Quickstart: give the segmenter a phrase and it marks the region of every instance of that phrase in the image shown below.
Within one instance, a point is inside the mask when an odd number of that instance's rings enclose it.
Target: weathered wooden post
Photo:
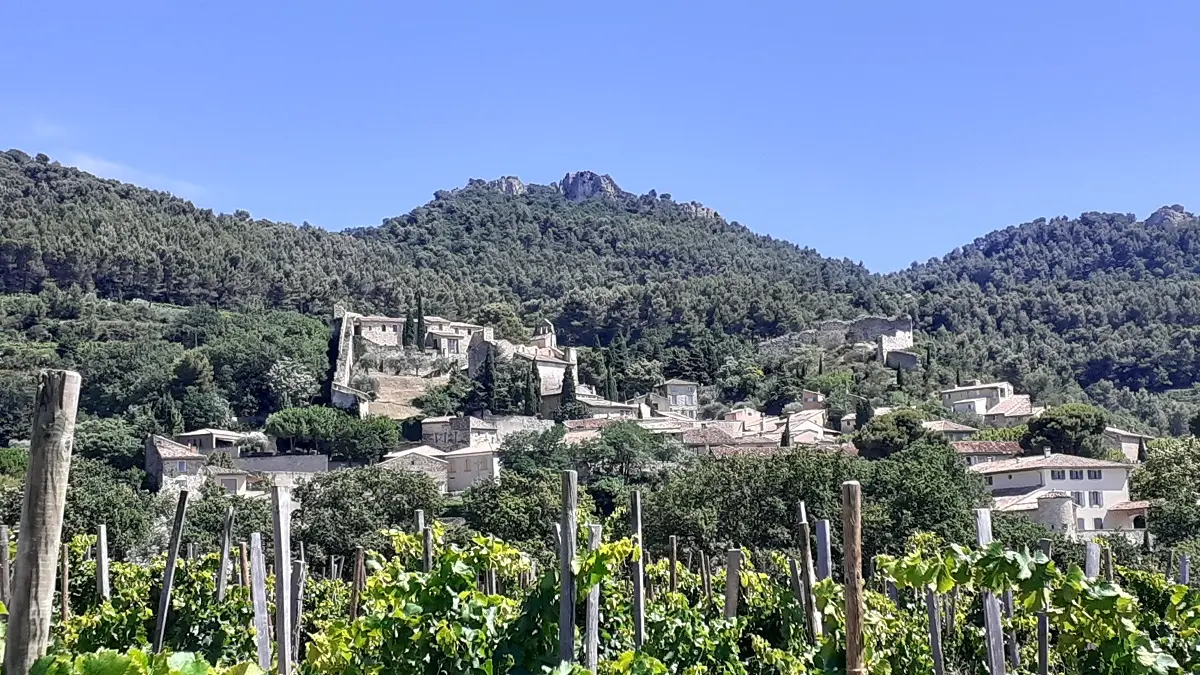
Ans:
[[[1099,576],[1100,568],[1100,546],[1094,542],[1087,542],[1085,550],[1085,576],[1090,580],[1094,580]]]
[[[1186,585],[1190,583],[1190,557],[1186,554],[1181,554],[1179,561],[1179,582]]]
[[[8,525],[0,525],[0,602],[4,603],[6,607],[10,606],[11,575],[10,566],[10,533]]]
[[[423,571],[427,573],[432,572],[433,560],[433,531],[430,526],[426,526],[422,529],[423,539],[423,554],[422,561]]]
[[[726,560],[726,580],[724,597],[725,601],[724,616],[728,619],[736,618],[740,589],[740,571],[743,553],[740,549],[728,549]]]
[[[258,660],[258,665],[264,672],[269,671],[271,663],[271,653],[270,634],[268,624],[268,609],[266,587],[266,573],[263,547],[260,533],[254,532],[251,536],[250,554],[251,564],[251,595],[253,610],[253,624],[255,629]]]
[[[1002,631],[999,602],[991,592],[984,592],[982,596],[983,600],[985,632],[989,671],[993,675],[1005,675],[1006,671],[1004,656]],[[980,549],[986,548],[992,541],[992,534],[990,509],[981,508],[975,510],[975,514],[977,537],[977,544]]]
[[[813,595],[813,586],[815,585],[813,557],[811,551],[810,530],[805,503],[801,502],[799,507],[800,517],[798,528],[800,539],[801,558],[800,578],[802,589],[804,594],[803,599],[806,617],[810,630],[810,636],[813,642],[823,633],[821,617],[815,606],[815,599]],[[828,545],[828,537],[826,537],[826,545]]]
[[[31,444],[22,505],[14,576],[9,587],[8,619],[4,671],[10,675],[25,675],[48,648],[57,562],[80,387],[80,375],[74,372],[57,370],[41,372],[31,433]]]
[[[560,529],[560,579],[559,654],[561,663],[571,663],[574,659],[575,637],[574,631],[576,602],[574,573],[573,568],[576,550],[576,516],[578,500],[577,487],[577,473],[572,470],[564,470],[562,474],[562,499]]]
[[[109,563],[106,528],[105,524],[98,525],[96,552],[96,576],[97,592],[101,601],[111,599],[109,572]]]
[[[925,599],[929,628],[929,636],[931,652],[934,663],[934,675],[945,675],[944,658],[936,592],[928,586],[925,590]]]
[[[1043,600],[1042,606],[1039,611],[1037,617],[1038,653],[1038,669],[1039,675],[1049,675],[1049,629],[1048,604]],[[1052,542],[1048,539],[1039,539],[1039,547],[1042,553],[1049,559],[1052,553]]]
[[[416,509],[414,518],[415,520],[415,533],[422,533],[426,525],[425,518],[425,513],[423,509]]]
[[[842,483],[843,538],[844,548],[844,577],[846,649],[846,675],[860,675],[865,672],[865,649],[863,620],[865,611],[862,572],[861,509],[861,486],[856,480]]]
[[[1015,627],[1011,627],[1008,634],[1007,647],[1009,657],[1009,661],[1012,665],[1015,671],[1020,671],[1021,665],[1019,646]],[[1003,598],[1003,608],[1005,617],[1011,624],[1014,614],[1014,610],[1013,593],[1011,589],[1005,591]]]
[[[179,555],[180,540],[182,533],[189,494],[187,490],[181,490],[179,493],[164,572],[159,604],[152,641],[152,649],[155,654],[162,650],[167,619],[170,608],[170,596]]]
[[[356,549],[352,586],[350,610],[350,617],[352,620],[357,618],[358,614],[358,607],[360,596],[364,583],[363,575],[364,569],[364,551],[362,546],[357,546]]]
[[[816,534],[817,544],[817,569],[816,571],[818,580],[823,580],[831,578],[831,549],[830,526],[829,521],[822,519],[817,522]]]
[[[705,552],[701,550],[700,558],[701,577],[704,595],[706,599],[711,601],[712,595],[711,572],[709,558]]]
[[[274,529],[275,591],[276,617],[275,623],[278,670],[279,675],[289,675],[292,671],[292,631],[291,626],[292,604],[289,600],[289,593],[292,589],[291,576],[292,569],[290,529],[291,509],[290,488],[273,485],[272,490],[273,520]]]
[[[302,560],[293,561],[292,576],[291,602],[292,649],[293,659],[299,663],[301,655],[300,649],[304,591],[307,572],[307,563]]]
[[[669,581],[670,592],[674,593],[678,592],[678,580],[677,576],[678,556],[678,539],[676,535],[669,536],[669,562],[670,566]]]
[[[234,510],[231,505],[227,510],[222,536],[221,554],[216,581],[216,598],[218,602],[224,601],[229,573],[232,541],[232,532],[234,521]]]
[[[596,584],[589,588],[586,602],[585,625],[585,667],[592,672],[596,672],[598,664],[600,585]],[[602,537],[602,526],[598,524],[588,525],[589,531],[588,545],[591,552],[600,549]]]
[[[635,552],[634,559],[632,563],[633,591],[633,598],[634,644],[636,649],[641,649],[645,640],[645,599],[644,576],[644,557],[642,552],[641,497],[640,491],[634,490],[631,494],[631,507],[630,511],[633,542],[639,550]]]
[[[61,548],[60,562],[61,560],[60,583],[60,620],[64,622],[70,618],[69,587],[69,552],[67,543],[62,543]]]
[[[1106,580],[1111,583],[1115,581],[1115,573],[1112,553],[1112,549],[1107,546],[1101,549],[1101,565],[1103,569]]]
[[[242,541],[239,545],[240,557],[240,565],[241,585],[245,588],[250,588],[252,583],[252,572],[250,568],[249,548],[246,542]]]

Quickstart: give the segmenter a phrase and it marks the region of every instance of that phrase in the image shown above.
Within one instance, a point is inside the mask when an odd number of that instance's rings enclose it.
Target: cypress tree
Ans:
[[[780,447],[786,448],[791,447],[790,426],[791,417],[789,414],[781,436],[780,443]]]
[[[425,342],[425,338],[427,331],[423,301],[423,296],[418,292],[416,298],[416,329],[414,345],[419,349],[424,349]]]
[[[535,363],[531,362],[530,367],[526,375],[525,389],[523,398],[524,408],[524,414],[528,416],[535,416],[540,412],[541,406],[541,390],[540,377]]]
[[[605,398],[611,401],[618,401],[618,391],[616,379],[616,368],[610,356],[606,361]]]
[[[415,346],[416,342],[415,337],[415,330],[416,332],[415,322],[412,310],[411,309],[406,312],[405,322],[402,335],[401,344],[403,347],[408,348]]]
[[[823,362],[824,360],[823,353],[820,353],[818,361],[818,375],[824,375],[824,367]]]
[[[585,417],[587,413],[583,406],[579,404],[576,395],[576,385],[573,371],[569,366],[564,372],[560,397],[560,405],[556,419],[560,422],[571,419],[579,419]]]
[[[896,385],[897,389],[902,389],[904,386],[904,373],[902,368],[898,366],[896,369]]]
[[[488,343],[484,361],[479,374],[478,383],[482,403],[489,412],[496,413],[498,409],[496,386],[496,368],[494,350]]]

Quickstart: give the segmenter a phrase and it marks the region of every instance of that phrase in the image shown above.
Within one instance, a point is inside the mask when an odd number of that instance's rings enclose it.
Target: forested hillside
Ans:
[[[992,233],[939,259],[887,277],[751,231],[694,205],[675,203],[668,195],[615,193],[578,200],[568,199],[559,186],[520,186],[472,181],[465,188],[438,192],[431,202],[376,226],[338,233],[253,219],[244,212],[222,216],[166,194],[106,180],[17,151],[0,154],[0,270],[5,293],[40,293],[49,279],[66,292],[74,287],[106,299],[137,299],[251,311],[278,308],[323,317],[341,300],[360,310],[402,314],[421,292],[430,311],[470,319],[491,302],[512,305],[527,323],[543,317],[556,322],[565,341],[582,346],[629,342],[628,365],[642,377],[681,375],[702,381],[726,404],[744,400],[780,408],[803,386],[846,389],[880,404],[922,397],[927,391],[965,377],[1004,377],[1045,404],[1087,398],[1161,431],[1181,431],[1196,404],[1188,393],[1200,377],[1196,330],[1200,317],[1200,223],[1179,207],[1165,208],[1143,223],[1128,215],[1087,213],[1075,219],[1042,220]],[[826,362],[817,354],[761,355],[757,341],[806,327],[821,318],[854,316],[863,313],[913,315],[922,362],[919,372],[900,379],[870,363]],[[585,361],[585,379],[603,376],[604,363]]]

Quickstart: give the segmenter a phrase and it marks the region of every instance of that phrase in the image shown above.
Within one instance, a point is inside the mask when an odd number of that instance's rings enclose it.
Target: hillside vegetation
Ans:
[[[558,186],[529,186],[515,194],[483,181],[436,194],[431,202],[376,226],[338,233],[212,212],[166,194],[98,178],[18,151],[0,154],[0,269],[5,293],[40,293],[48,281],[107,299],[131,298],[244,311],[283,309],[323,317],[341,300],[360,310],[402,314],[420,291],[431,311],[466,319],[497,302],[509,304],[527,324],[544,317],[553,320],[567,342],[582,346],[621,344],[629,378],[681,375],[713,386],[711,398],[784,405],[801,386],[846,390],[880,404],[923,398],[934,388],[968,377],[1005,377],[1043,403],[1090,399],[1118,413],[1123,423],[1182,433],[1195,406],[1189,392],[1200,377],[1195,334],[1200,315],[1200,222],[1177,206],[1161,210],[1145,223],[1130,215],[1087,213],[1073,219],[1039,220],[990,234],[943,257],[892,275],[873,275],[860,266],[766,237],[665,195],[616,193],[572,202]],[[914,316],[921,369],[899,379],[871,364],[800,350],[789,356],[758,354],[758,341],[808,327],[821,318],[851,317],[864,313]],[[604,378],[605,360],[590,359],[584,380]]]

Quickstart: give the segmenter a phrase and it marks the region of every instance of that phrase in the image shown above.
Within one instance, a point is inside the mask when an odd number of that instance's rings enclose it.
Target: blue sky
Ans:
[[[434,191],[508,174],[545,184],[581,168],[610,174],[628,192],[667,191],[678,200],[697,200],[754,229],[888,272],[945,252],[991,230],[1045,216],[1100,210],[1146,214],[1166,203],[1197,206],[1200,187],[1200,59],[1194,46],[1200,22],[1200,2],[1002,2],[477,2],[89,2],[67,0],[57,3],[2,3],[7,58],[0,70],[8,93],[0,105],[0,146],[42,153],[96,173],[175,192],[210,208],[330,228],[370,225],[426,202]]]

